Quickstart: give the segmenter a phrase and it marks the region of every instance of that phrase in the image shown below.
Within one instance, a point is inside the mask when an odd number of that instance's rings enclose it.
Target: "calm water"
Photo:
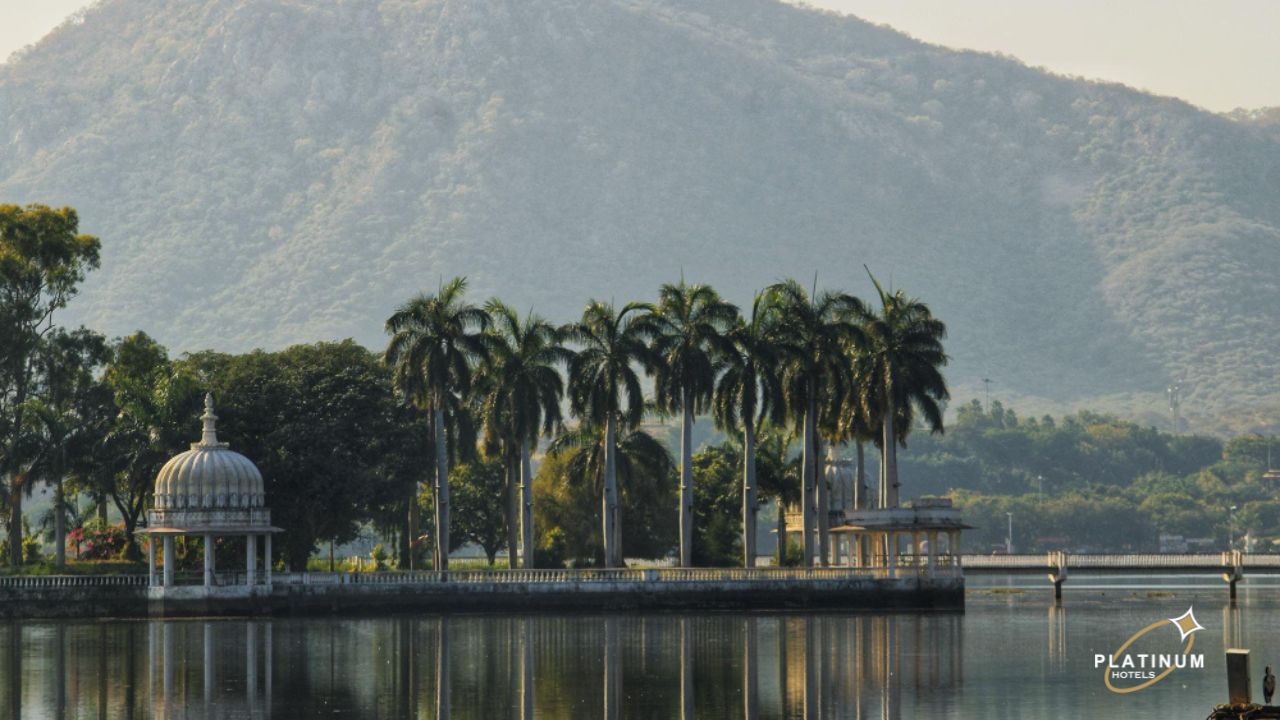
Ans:
[[[183,621],[31,622],[0,624],[0,718],[522,718],[770,718],[1203,718],[1212,705],[1225,699],[1224,648],[1238,644],[1252,648],[1258,685],[1265,662],[1280,662],[1280,585],[1246,584],[1237,608],[1228,607],[1221,584],[1174,580],[1159,589],[1129,581],[1087,586],[1082,579],[1056,608],[1042,583],[1028,583],[1022,592],[972,588],[965,614],[653,615],[408,616],[371,619],[304,619]],[[1205,653],[1204,670],[1180,670],[1150,689],[1123,696],[1106,691],[1092,654],[1112,652],[1134,633],[1156,621],[1180,615],[1191,605],[1205,629],[1195,634],[1194,651]],[[1149,651],[1171,652],[1178,646],[1176,631],[1169,625],[1144,638]]]

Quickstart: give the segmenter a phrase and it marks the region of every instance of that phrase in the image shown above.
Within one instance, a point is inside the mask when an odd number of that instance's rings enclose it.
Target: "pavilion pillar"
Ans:
[[[889,577],[895,577],[896,573],[896,562],[898,551],[898,534],[894,531],[889,531],[886,535],[887,540],[886,553],[886,561]]]
[[[961,535],[960,531],[949,531],[948,551],[950,556],[950,563],[953,573],[958,574],[962,571],[960,560]]]
[[[264,535],[265,548],[264,546],[264,578],[266,586],[271,586],[272,582],[272,572],[273,568],[272,551],[272,535],[268,533]]]
[[[912,544],[912,550],[911,554],[912,562],[915,574],[919,575],[921,571],[920,554],[920,532],[914,529],[911,534]]]
[[[155,538],[153,534],[148,533],[147,549],[148,559],[148,585],[153,588],[157,583],[156,572],[157,568],[156,563],[156,553]]]
[[[163,571],[162,583],[165,588],[174,585],[174,575],[176,562],[176,558],[174,554],[174,535],[165,534],[162,539],[163,549]]]
[[[936,561],[938,554],[937,550],[938,534],[936,530],[930,530],[928,533],[928,573],[931,577],[935,575],[937,563]]]
[[[215,554],[216,548],[214,540],[214,535],[207,533],[204,537],[203,549],[204,569],[204,586],[208,588],[212,587],[214,583],[215,563]]]
[[[248,534],[246,537],[246,584],[251,587],[255,584],[256,558],[256,535]]]

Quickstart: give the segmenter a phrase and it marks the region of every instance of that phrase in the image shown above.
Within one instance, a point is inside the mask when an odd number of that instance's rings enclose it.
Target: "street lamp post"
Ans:
[[[1008,530],[1006,540],[1006,554],[1012,554],[1012,529],[1013,525],[1012,520],[1012,512],[1007,512],[1006,514],[1008,518]]]

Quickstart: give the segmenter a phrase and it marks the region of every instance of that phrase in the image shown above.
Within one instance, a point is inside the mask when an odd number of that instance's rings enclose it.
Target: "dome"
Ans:
[[[217,441],[212,395],[206,395],[202,438],[188,450],[170,459],[162,468],[157,477],[154,488],[155,509],[160,510],[200,510],[262,508],[265,502],[263,479],[256,465],[244,456],[229,449],[228,444]]]

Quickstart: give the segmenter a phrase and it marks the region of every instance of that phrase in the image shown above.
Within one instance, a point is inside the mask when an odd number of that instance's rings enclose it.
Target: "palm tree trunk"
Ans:
[[[10,513],[9,518],[9,559],[11,567],[18,568],[23,562],[22,549],[23,541],[22,512],[23,476],[17,472],[10,475],[9,496]]]
[[[418,483],[415,479],[410,493],[405,536],[402,548],[405,554],[400,566],[413,570],[417,569],[417,539],[420,533],[420,508],[417,500],[418,488]]]
[[[830,488],[826,477],[825,460],[823,455],[822,440],[821,436],[815,435],[814,441],[815,445],[815,482],[817,490],[817,501],[818,507],[817,518],[818,548],[821,566],[828,567],[830,560],[830,539],[829,532]]]
[[[884,495],[886,508],[897,508],[899,503],[898,492],[898,483],[896,461],[896,440],[894,426],[895,408],[891,395],[886,402],[886,416],[883,424],[884,444],[883,456],[884,462]]]
[[[776,536],[777,566],[780,567],[784,566],[786,561],[787,537],[787,528],[784,502],[780,495],[776,501],[777,506],[776,527]]]
[[[507,508],[506,512],[507,528],[507,536],[509,568],[514,569],[519,568],[518,555],[519,531],[518,522],[519,512],[520,458],[513,444],[507,444],[506,453],[506,492]]]
[[[102,525],[106,525],[108,521],[108,508],[106,496],[104,495],[99,498],[97,505],[97,516],[99,521]]]
[[[867,495],[868,489],[866,485],[865,462],[865,448],[863,442],[859,441],[856,444],[856,457],[857,461],[853,503],[854,509],[865,509],[868,500]]]
[[[615,532],[617,517],[617,502],[615,440],[616,429],[613,414],[609,413],[606,417],[605,434],[605,461],[602,504],[604,556],[605,567],[615,567],[619,565],[617,554],[617,539]]]
[[[435,508],[436,518],[436,561],[435,570],[443,572],[448,571],[448,559],[450,547],[449,524],[449,507],[448,462],[442,398],[437,397],[434,409],[434,425],[436,464]]]
[[[520,454],[520,470],[521,474],[520,491],[520,522],[521,540],[524,556],[524,568],[529,569],[534,568],[535,543],[534,534],[532,480],[529,441],[525,439],[521,441]]]
[[[688,390],[682,392],[681,450],[679,531],[680,535],[679,552],[681,567],[690,567],[692,563],[692,506],[693,502],[692,487],[693,483],[691,453],[693,415]]]
[[[756,521],[757,517],[755,443],[755,433],[752,420],[748,419],[744,422],[743,453],[743,539],[744,567],[750,568],[755,566],[756,556]]]
[[[66,512],[65,495],[63,479],[59,477],[56,483],[54,502],[55,557],[55,566],[61,569],[65,566],[66,558],[65,548],[66,542]]]
[[[801,484],[803,567],[812,567],[815,553],[814,541],[815,489],[815,443],[816,399],[813,395],[813,389],[810,385],[803,429],[803,451]]]

